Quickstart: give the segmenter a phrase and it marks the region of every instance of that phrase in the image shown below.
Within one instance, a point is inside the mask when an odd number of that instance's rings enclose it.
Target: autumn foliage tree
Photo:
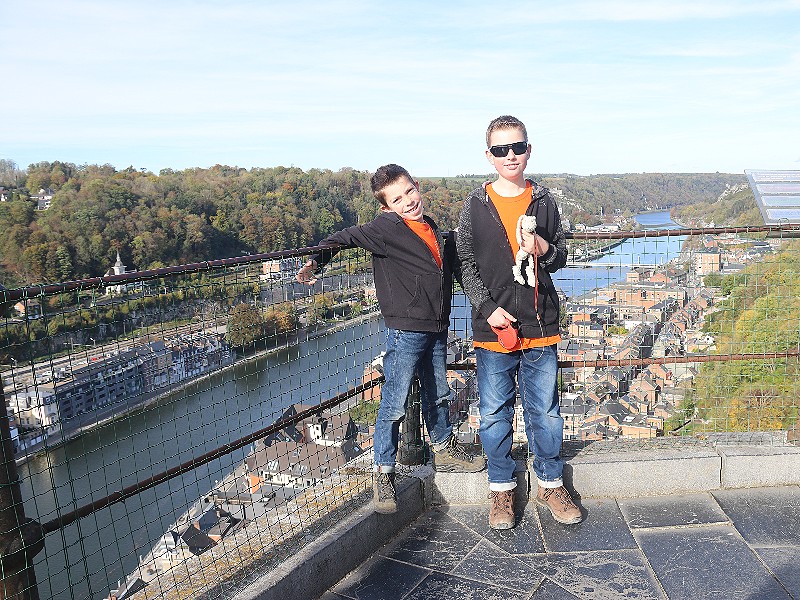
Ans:
[[[4,167],[31,194],[42,188],[54,190],[50,209],[38,212],[23,193],[0,205],[0,283],[9,286],[102,276],[114,262],[118,250],[126,266],[139,270],[313,245],[334,231],[373,219],[380,208],[369,187],[370,173],[347,168],[337,171],[280,167],[248,169],[219,165],[207,169],[163,170],[157,174],[129,167],[118,171],[112,165],[77,165],[55,161],[31,164],[26,172],[15,171],[11,162]],[[635,211],[641,209],[644,196],[658,202],[689,202],[716,198],[726,185],[742,181],[744,176],[722,175],[637,175],[611,176],[536,176],[546,185],[558,188],[571,201],[562,203],[562,215],[576,223],[596,220],[601,208],[609,215],[612,207]],[[455,229],[465,196],[489,177],[419,178],[427,212],[443,230]]]
[[[254,347],[257,342],[264,339],[265,322],[261,312],[255,307],[247,303],[239,303],[231,311],[227,326],[227,341],[233,347],[246,349]]]

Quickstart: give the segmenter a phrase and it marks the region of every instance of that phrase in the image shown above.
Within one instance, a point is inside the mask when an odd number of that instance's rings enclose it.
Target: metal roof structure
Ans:
[[[744,170],[766,225],[779,224],[800,223],[800,171],[760,170]]]

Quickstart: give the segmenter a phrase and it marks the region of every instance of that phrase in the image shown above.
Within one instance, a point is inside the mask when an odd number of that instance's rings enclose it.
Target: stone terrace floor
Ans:
[[[568,527],[556,523],[546,510],[531,501],[521,509],[515,529],[504,531],[490,531],[487,521],[488,505],[453,505],[430,509],[388,544],[322,596],[320,600],[408,600],[412,599],[465,600],[668,599],[769,599],[800,598],[800,486],[724,489],[701,493],[626,499],[582,499],[584,522]]]

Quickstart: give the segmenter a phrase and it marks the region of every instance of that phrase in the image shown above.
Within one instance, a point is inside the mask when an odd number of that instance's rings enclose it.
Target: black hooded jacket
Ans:
[[[439,267],[426,243],[405,224],[404,220],[394,212],[381,212],[374,220],[366,224],[349,227],[331,235],[321,242],[321,246],[336,245],[362,248],[372,253],[373,271],[377,297],[386,326],[391,328],[412,331],[439,332],[448,330],[453,286],[453,265],[455,261],[455,248],[451,235],[445,240],[433,220],[425,215],[424,220],[432,227],[439,245],[443,266]],[[331,260],[339,249],[325,250],[314,258],[319,268]]]
[[[524,214],[536,216],[536,233],[550,244],[549,251],[538,259],[538,318],[535,309],[534,288],[515,282],[512,271],[515,258],[504,227],[496,210],[483,186],[472,191],[465,201],[460,217],[456,244],[461,271],[462,285],[473,307],[472,318],[473,338],[477,341],[497,341],[486,319],[500,306],[516,318],[520,336],[526,338],[550,337],[559,334],[559,301],[556,289],[550,275],[566,264],[567,254],[566,242],[557,206],[549,190],[532,181],[532,201]]]

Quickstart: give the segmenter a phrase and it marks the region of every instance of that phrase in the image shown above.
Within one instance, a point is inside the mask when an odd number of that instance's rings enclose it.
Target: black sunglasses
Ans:
[[[499,158],[507,156],[509,149],[511,149],[515,155],[521,155],[526,153],[528,145],[526,141],[515,142],[515,143],[491,146],[489,149],[492,155]]]

